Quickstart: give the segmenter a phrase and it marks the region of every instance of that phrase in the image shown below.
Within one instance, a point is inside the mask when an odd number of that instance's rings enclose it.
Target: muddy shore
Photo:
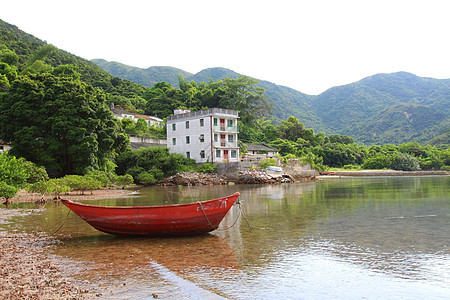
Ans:
[[[94,299],[102,295],[93,287],[93,291],[80,287],[72,276],[67,274],[64,267],[65,262],[60,259],[49,254],[58,241],[52,237],[38,233],[5,232],[0,227],[0,299]],[[65,199],[76,200],[91,200],[109,198],[116,198],[125,196],[132,191],[126,190],[97,190],[92,193],[88,192],[83,195],[76,191],[64,196]],[[6,209],[3,205],[0,209],[0,225],[7,223],[10,218],[29,214],[28,210],[16,209]],[[30,194],[21,190],[11,202],[35,202],[40,200],[40,195]],[[46,201],[52,198],[46,197]]]

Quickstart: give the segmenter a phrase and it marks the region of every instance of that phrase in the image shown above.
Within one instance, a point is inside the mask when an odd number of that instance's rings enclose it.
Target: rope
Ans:
[[[202,202],[198,202],[199,205],[209,225],[213,228],[214,228],[213,224],[210,222],[207,216],[201,203]]]
[[[231,229],[237,222],[241,214],[242,210],[241,204],[238,197],[238,199],[236,203],[237,204],[239,205],[239,213],[238,215],[231,226],[225,228],[219,229],[214,229],[217,231],[225,231]],[[213,224],[210,222],[207,216],[201,203],[199,201],[198,203],[209,225],[213,228],[214,228]]]
[[[71,211],[70,208],[67,214],[65,219],[58,229],[51,234],[52,235],[56,234],[63,226],[67,220],[69,215]]]

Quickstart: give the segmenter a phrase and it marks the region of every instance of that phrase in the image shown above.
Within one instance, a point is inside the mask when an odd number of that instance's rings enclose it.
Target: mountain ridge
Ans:
[[[261,79],[257,85],[266,89],[266,96],[274,102],[274,118],[280,120],[284,120],[290,116],[295,116],[307,127],[330,134],[343,134],[351,136],[357,141],[363,143],[401,143],[415,139],[420,142],[427,142],[439,136],[448,132],[450,93],[450,79],[437,79],[429,77],[420,77],[408,72],[401,71],[393,73],[380,73],[365,77],[358,81],[344,85],[332,87],[317,95],[309,95],[286,86],[278,85]],[[410,120],[423,120],[426,114],[432,112],[430,120],[422,127],[407,126],[405,130],[407,134],[392,134],[392,128],[388,130],[379,124],[381,119],[385,123],[400,125],[382,114],[392,108],[394,112],[400,107],[414,109],[414,117]],[[221,67],[205,69],[195,74],[186,76],[182,74],[186,81],[204,82],[221,80],[226,77],[235,78],[241,74],[229,69]],[[160,81],[166,81],[174,86],[178,86],[178,78],[159,77]],[[370,133],[368,128],[377,129],[378,133]],[[391,118],[398,118],[398,114],[390,113]],[[397,132],[402,132],[401,128],[396,128]],[[402,103],[411,105],[397,106]],[[413,108],[418,104],[421,109]],[[404,111],[405,115],[413,112]],[[448,133],[444,140],[448,139]]]

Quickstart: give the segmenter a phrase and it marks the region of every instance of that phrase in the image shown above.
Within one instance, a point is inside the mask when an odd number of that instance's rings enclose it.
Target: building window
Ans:
[[[204,142],[204,134],[201,134],[199,138],[200,142]]]
[[[189,121],[186,121],[185,123],[186,129],[189,129]]]
[[[234,136],[232,135],[228,135],[228,141],[229,143],[233,143],[234,141]]]
[[[221,150],[216,150],[216,157],[219,158],[221,157]]]
[[[176,145],[176,138],[172,138],[172,144],[175,145]]]
[[[214,118],[214,126],[218,126],[218,119],[216,118]]]
[[[172,125],[172,131],[176,131],[176,125],[174,122]]]
[[[236,158],[237,151],[235,150],[231,150],[231,158]]]
[[[233,127],[233,120],[228,120],[227,123],[228,123],[228,127]]]
[[[214,134],[214,142],[218,142],[218,134]]]
[[[205,151],[203,150],[201,150],[200,155],[201,158],[205,158]]]
[[[204,126],[204,119],[200,119],[200,125],[201,127]]]
[[[189,158],[190,158],[190,152],[186,152],[186,157]]]
[[[190,137],[188,136],[186,136],[186,144],[190,144]]]

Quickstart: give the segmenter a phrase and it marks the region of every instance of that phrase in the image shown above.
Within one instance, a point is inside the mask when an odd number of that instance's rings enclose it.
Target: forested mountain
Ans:
[[[450,79],[422,78],[409,73],[400,72],[389,74],[378,74],[347,85],[334,87],[317,96],[308,95],[287,87],[261,80],[258,85],[266,90],[265,94],[273,103],[273,121],[277,124],[292,115],[299,119],[308,128],[313,128],[315,132],[323,131],[327,134],[344,134],[353,137],[355,141],[367,144],[400,143],[414,140],[421,142],[449,143],[450,113]],[[151,67],[147,69],[141,69],[102,60],[91,62],[47,44],[39,39],[20,30],[16,27],[0,20],[0,52],[10,49],[18,55],[18,72],[24,72],[29,68],[37,70],[46,68],[45,64],[54,67],[67,64],[74,65],[81,76],[81,80],[101,89],[105,92],[107,102],[113,102],[122,106],[144,110],[147,104],[144,94],[153,83],[164,81],[179,88],[178,74],[182,76],[186,82],[194,81],[198,83],[216,81],[226,78],[237,78],[240,74],[226,68],[212,68],[193,74],[171,67]]]
[[[134,67],[129,66],[118,62],[109,62],[105,60],[101,59],[95,59],[90,61],[93,62],[104,70],[115,76],[143,85],[147,87],[151,87],[155,84],[159,82],[164,81],[173,85],[178,85],[178,75],[182,75],[183,77],[187,78],[193,74],[183,71],[183,70],[171,67],[159,66],[155,66],[145,69]]]
[[[308,127],[313,128],[316,132],[323,131],[328,134],[343,134],[351,136],[357,141],[368,144],[400,143],[415,140],[421,142],[427,142],[432,140],[449,143],[450,89],[450,79],[442,79],[424,78],[405,72],[400,72],[389,74],[377,74],[350,84],[331,88],[319,95],[315,96],[304,94],[288,87],[277,85],[267,81],[260,81],[259,86],[266,89],[266,96],[274,102],[274,118],[284,120],[291,115],[296,117]],[[231,70],[223,68],[210,68],[193,75],[187,75],[180,72],[187,81],[204,82],[220,80],[227,77],[236,78],[239,74]],[[178,81],[172,73],[169,77],[160,70],[156,73],[145,75],[157,81],[165,81],[178,87]],[[145,73],[151,73],[153,69],[149,68]],[[167,68],[167,74],[175,69]],[[105,64],[112,66],[116,64],[112,62]],[[122,76],[117,73],[111,73],[116,76]],[[105,67],[106,70],[111,70],[111,67]],[[105,65],[104,60],[100,66]],[[137,74],[140,69],[135,69]]]
[[[414,140],[422,142],[428,141],[434,137],[444,134],[446,129],[448,130],[450,111],[450,79],[443,79],[424,78],[405,72],[400,72],[389,74],[379,74],[365,78],[360,81],[346,85],[332,88],[317,96],[312,103],[316,113],[331,132],[349,135],[361,142],[369,144],[398,143]]]
[[[24,72],[26,68],[32,68],[37,69],[46,67],[41,62],[49,65],[55,67],[66,64],[71,64],[76,66],[77,70],[81,75],[81,80],[96,87],[101,88],[106,94],[108,98],[115,99],[119,98],[125,101],[130,101],[125,99],[133,99],[141,97],[146,89],[145,87],[134,82],[116,77],[105,71],[94,63],[60,49],[58,49],[35,37],[22,31],[15,26],[0,20],[0,50],[6,49],[14,51],[17,55],[19,59],[17,64],[20,72]]]

